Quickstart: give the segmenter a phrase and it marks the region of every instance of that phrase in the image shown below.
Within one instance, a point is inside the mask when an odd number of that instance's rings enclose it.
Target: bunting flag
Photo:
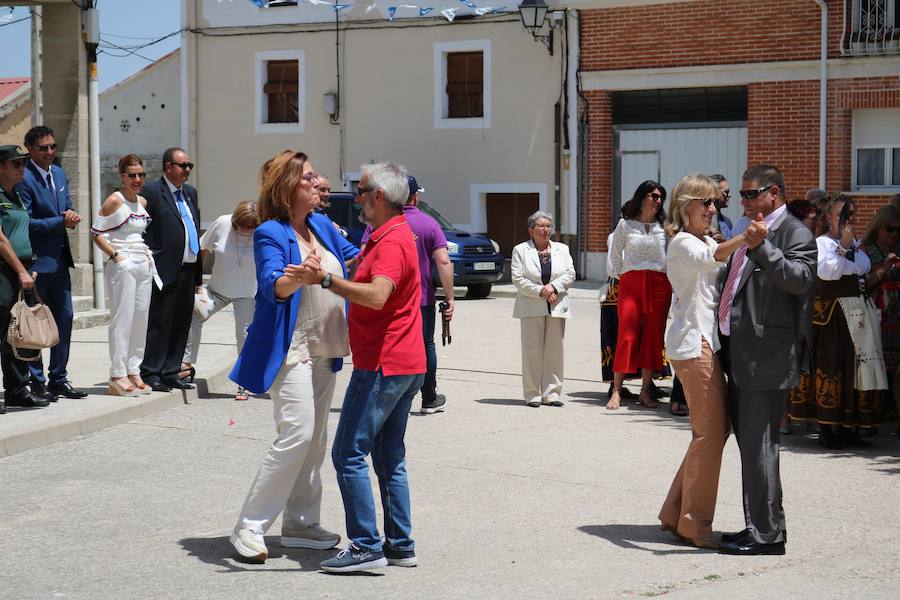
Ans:
[[[397,11],[397,7],[395,6],[389,6],[388,9],[388,20],[392,22]]]
[[[460,0],[461,3],[470,8],[475,9],[477,8],[475,4],[470,0]]]
[[[337,0],[298,0],[298,5],[306,2],[314,6],[329,6],[336,14],[344,10],[351,9],[364,2],[372,2],[364,6],[366,15],[376,10],[383,17],[394,22],[399,9],[408,9],[416,12],[419,17],[426,17],[438,9],[440,14],[450,22],[454,21],[459,10],[466,12],[470,9],[476,16],[483,16],[508,11],[506,6],[495,7],[491,6],[478,7],[474,0],[457,0],[466,8],[440,8],[440,6],[425,6],[417,4],[399,4],[387,6],[383,0],[345,0],[341,3]],[[255,6],[262,9],[268,7],[269,0],[248,0]],[[232,2],[235,0],[217,0],[218,3]]]
[[[335,4],[334,7],[334,11],[337,12],[351,7],[355,5],[352,4]]]
[[[423,7],[418,9],[419,13],[419,16],[425,16],[432,12],[434,10],[433,7]]]
[[[456,14],[456,9],[452,8],[448,8],[441,10],[441,14],[450,22],[454,21]]]

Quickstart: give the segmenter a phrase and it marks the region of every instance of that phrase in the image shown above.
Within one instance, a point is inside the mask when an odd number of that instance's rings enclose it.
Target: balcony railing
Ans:
[[[900,0],[844,0],[843,7],[844,26],[841,38],[841,53],[847,56],[900,54],[900,26],[898,26],[897,13]]]

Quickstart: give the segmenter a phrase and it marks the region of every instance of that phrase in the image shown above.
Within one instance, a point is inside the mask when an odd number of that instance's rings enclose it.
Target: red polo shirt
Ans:
[[[350,344],[355,368],[376,371],[380,368],[385,376],[426,373],[426,367],[420,307],[421,292],[417,250],[414,236],[404,216],[398,215],[385,223],[372,233],[363,253],[359,257],[359,262],[354,281],[368,284],[376,277],[383,277],[393,282],[394,290],[380,311],[351,303],[348,318]]]

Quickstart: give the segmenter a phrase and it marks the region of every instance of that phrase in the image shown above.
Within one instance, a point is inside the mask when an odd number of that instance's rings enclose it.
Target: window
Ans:
[[[842,37],[842,53],[852,55],[879,54],[895,52],[900,42],[900,0],[851,0],[850,7],[850,20],[845,33]],[[844,23],[847,24],[847,13],[848,3],[844,1]]]
[[[491,127],[491,40],[472,40],[470,41],[442,42],[434,44],[434,101],[435,129],[484,129]]]
[[[303,51],[272,51],[256,53],[256,133],[296,133],[303,132],[305,128],[305,91],[304,78],[305,64]]]
[[[875,191],[879,190],[893,191],[900,187],[900,109],[863,109],[853,111],[853,190]]]
[[[448,118],[462,118],[483,117],[483,51],[474,52],[455,52],[446,54],[447,66],[447,80],[446,91],[448,99]]]

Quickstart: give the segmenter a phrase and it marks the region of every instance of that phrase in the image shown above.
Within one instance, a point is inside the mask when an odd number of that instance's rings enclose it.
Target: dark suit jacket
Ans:
[[[51,189],[30,160],[26,167],[23,179],[16,187],[31,218],[29,229],[35,260],[32,269],[39,273],[52,273],[57,271],[61,262],[69,267],[75,267],[62,214],[67,210],[72,209],[68,180],[63,170],[55,165],[49,166],[56,190]]]
[[[157,271],[165,287],[175,281],[182,266],[185,242],[185,231],[179,208],[165,180],[162,176],[159,180],[148,182],[141,191],[141,195],[147,200],[147,212],[152,219],[144,234],[145,242],[153,253]],[[182,187],[182,194],[190,209],[199,241],[200,233],[200,216],[197,197],[197,190],[185,183]],[[199,257],[195,265],[195,285],[202,285],[202,266]]]
[[[765,242],[748,253],[748,259],[732,304],[730,347],[732,378],[739,389],[759,391],[789,389],[798,384],[800,370],[808,371],[811,365],[811,357],[806,320],[810,319],[817,265],[817,247],[812,233],[786,210],[770,227]],[[728,277],[726,269],[722,282]]]

